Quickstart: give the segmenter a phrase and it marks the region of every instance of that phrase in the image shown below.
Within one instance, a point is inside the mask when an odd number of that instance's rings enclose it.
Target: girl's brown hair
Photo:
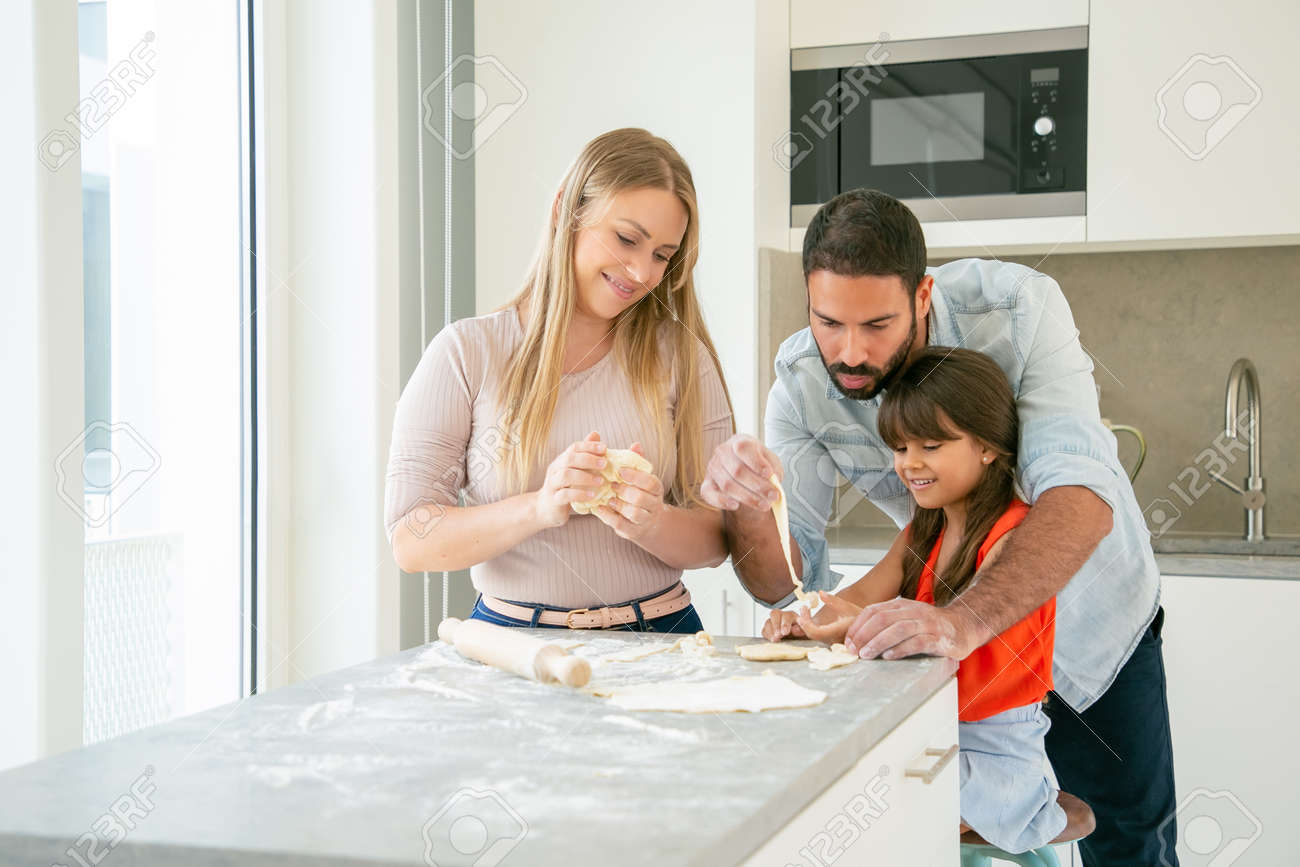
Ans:
[[[962,543],[934,587],[934,605],[943,606],[959,595],[974,578],[979,547],[1015,497],[1014,480],[1018,434],[1018,417],[1014,397],[1003,370],[987,355],[967,349],[929,346],[916,357],[884,395],[878,417],[878,428],[883,441],[895,450],[909,440],[954,440],[963,431],[996,454],[966,498],[966,519]],[[918,507],[911,523],[900,596],[915,599],[926,560],[945,525],[945,511]]]
[[[520,292],[501,309],[527,305],[524,339],[506,373],[500,398],[507,429],[513,432],[516,446],[504,455],[506,487],[524,491],[530,470],[541,462],[555,411],[568,332],[578,292],[573,267],[576,232],[597,220],[614,195],[627,190],[651,188],[669,191],[681,201],[689,218],[679,248],[671,255],[659,284],[645,297],[619,315],[613,323],[614,351],[633,387],[647,431],[652,431],[662,456],[670,435],[677,455],[676,472],[665,498],[674,505],[703,504],[698,495],[708,456],[703,454],[703,399],[698,347],[702,344],[726,391],[725,380],[695,293],[693,271],[698,257],[699,216],[693,179],[686,163],[670,143],[642,129],[624,128],[602,134],[588,143],[565,173],[557,206],[550,210],[541,244]],[[674,416],[669,425],[661,412],[668,383],[675,372],[679,395]],[[660,344],[665,335],[669,358],[660,358]]]

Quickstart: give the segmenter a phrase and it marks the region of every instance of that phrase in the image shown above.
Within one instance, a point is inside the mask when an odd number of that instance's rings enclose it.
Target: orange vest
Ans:
[[[1052,664],[1056,602],[1054,597],[1043,605],[972,653],[960,662],[958,672],[959,721],[977,721],[1009,709],[1040,702],[1052,687]],[[1030,507],[1016,498],[994,525],[977,552],[976,569],[981,566],[988,552],[1005,533],[1020,524]],[[943,539],[941,531],[918,582],[917,600],[933,604],[934,571]]]

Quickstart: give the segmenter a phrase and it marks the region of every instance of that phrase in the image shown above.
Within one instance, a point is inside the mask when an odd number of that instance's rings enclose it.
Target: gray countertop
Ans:
[[[1191,537],[1167,533],[1167,543],[1157,540],[1155,558],[1162,575],[1244,578],[1300,579],[1300,556],[1261,556],[1242,553],[1211,554],[1161,550],[1167,548],[1194,547],[1186,542],[1193,538],[1200,542],[1201,536]],[[898,531],[892,527],[837,527],[827,531],[831,563],[869,567],[882,558]],[[1277,548],[1285,550],[1284,540],[1277,540]]]
[[[520,864],[724,864],[742,860],[954,676],[955,664],[943,658],[867,662],[823,673],[802,662],[754,664],[737,658],[733,646],[750,638],[718,638],[719,656],[697,660],[671,652],[632,663],[597,663],[592,684],[627,683],[675,677],[702,680],[770,669],[830,695],[817,707],[750,714],[628,713],[584,692],[533,683],[469,661],[437,642],[0,773],[0,864],[77,864],[66,852],[80,836],[97,829],[102,839],[119,840],[110,814],[126,815],[129,830],[113,849],[112,864],[423,864],[428,844],[438,863],[471,863],[495,840]],[[543,637],[585,640],[575,652],[595,659],[642,641],[667,641],[668,637],[621,633],[537,631]],[[146,796],[146,815],[130,814],[133,785]]]

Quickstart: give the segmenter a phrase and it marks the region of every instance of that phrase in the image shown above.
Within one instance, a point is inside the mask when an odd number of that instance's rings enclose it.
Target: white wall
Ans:
[[[0,210],[0,260],[5,263],[0,341],[5,422],[0,428],[0,453],[7,455],[0,509],[0,686],[6,706],[0,716],[0,770],[82,744],[82,517],[57,497],[54,469],[56,456],[83,431],[81,197],[80,159],[75,156],[52,173],[37,159],[36,145],[52,130],[65,128],[63,117],[78,101],[76,4],[28,0],[5,6],[5,26],[0,29],[0,56],[6,59],[6,134],[0,137],[0,189],[4,190],[4,206]]]
[[[267,298],[270,478],[269,589],[270,687],[396,651],[398,647],[397,571],[382,530],[382,493],[393,409],[399,393],[396,310],[397,276],[397,4],[361,4],[340,0],[268,4],[265,54],[281,58],[267,66],[265,122],[269,222],[259,275]]]
[[[705,3],[677,0],[651,5],[628,2],[517,3],[512,0],[482,0],[475,5],[475,53],[495,56],[528,89],[525,103],[476,151],[476,288],[479,313],[489,312],[517,291],[536,246],[548,208],[565,169],[586,142],[602,132],[624,126],[641,126],[670,141],[688,161],[697,187],[701,216],[701,243],[695,283],[732,392],[739,428],[754,431],[756,407],[753,370],[756,338],[757,174],[772,157],[753,147],[760,123],[760,102],[773,99],[756,87],[761,50],[769,53],[763,64],[770,73],[773,44],[778,64],[788,56],[786,4],[732,0]]]

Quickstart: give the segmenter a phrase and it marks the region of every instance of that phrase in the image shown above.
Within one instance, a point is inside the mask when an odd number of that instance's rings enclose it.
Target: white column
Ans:
[[[261,687],[271,687],[398,650],[398,573],[382,529],[382,496],[392,417],[398,394],[397,288],[398,189],[416,178],[399,178],[397,152],[400,114],[414,109],[397,105],[398,8],[393,4],[298,1],[266,5],[264,57],[283,59],[264,67],[267,112],[262,129],[267,185],[267,237],[259,269],[270,345],[265,381],[269,394],[271,515],[269,608],[270,672]]]
[[[0,210],[0,261],[4,262],[3,315],[0,319],[0,393],[5,421],[0,427],[4,496],[0,497],[0,689],[6,704],[0,716],[0,768],[17,765],[82,744],[83,517],[60,497],[54,463],[70,445],[74,450],[62,463],[79,472],[82,454],[76,447],[84,427],[80,158],[75,152],[77,135],[64,116],[76,108],[78,97],[77,7],[73,0],[21,0],[6,7],[4,28],[0,28],[0,57],[4,57],[6,106],[5,134],[0,137],[0,186],[5,204]],[[38,147],[56,129],[66,135],[46,144],[42,161]],[[68,489],[75,502],[81,495],[81,478],[75,478]]]

